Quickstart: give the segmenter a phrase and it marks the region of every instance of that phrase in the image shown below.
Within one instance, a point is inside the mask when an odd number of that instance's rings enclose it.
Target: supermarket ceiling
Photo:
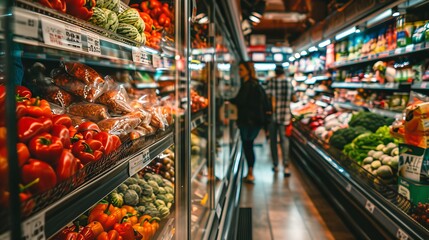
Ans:
[[[321,20],[325,19],[328,14],[341,9],[347,5],[348,0],[240,0],[240,4],[242,12],[243,21],[243,25],[248,24],[249,29],[247,31],[244,25],[244,33],[247,39],[250,40],[250,35],[257,34],[261,34],[266,36],[266,44],[271,44],[288,46],[304,32]]]

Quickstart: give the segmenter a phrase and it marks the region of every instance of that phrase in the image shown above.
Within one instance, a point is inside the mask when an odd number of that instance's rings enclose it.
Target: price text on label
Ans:
[[[143,154],[140,154],[138,155],[129,161],[129,175],[132,176],[136,174],[138,172],[144,167]]]
[[[91,53],[98,55],[101,55],[101,51],[100,40],[99,36],[94,34],[88,33],[86,33],[87,37],[87,44],[88,52]]]
[[[143,162],[147,162],[151,160],[149,149],[145,149],[142,154],[143,158]]]
[[[41,213],[41,214],[36,215],[25,221],[22,225],[22,231],[23,237],[22,239],[28,240],[32,239],[43,240],[41,239],[46,239],[45,234],[45,213]]]

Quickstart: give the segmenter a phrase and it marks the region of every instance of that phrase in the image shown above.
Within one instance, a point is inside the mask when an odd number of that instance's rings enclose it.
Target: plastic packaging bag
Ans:
[[[120,136],[124,136],[129,133],[138,126],[141,122],[140,118],[135,117],[131,117],[124,115],[126,116],[120,117],[116,117],[103,120],[97,123],[100,129],[101,130],[107,132],[111,134]]]
[[[69,114],[79,116],[87,119],[91,121],[97,122],[106,119],[110,117],[106,106],[100,104],[90,103],[83,103],[73,104],[68,108],[68,112]]]
[[[74,100],[74,96],[55,85],[54,84],[50,84],[40,89],[41,93],[46,100],[50,102],[58,105],[64,108],[70,106],[70,105]]]
[[[109,90],[105,92],[98,98],[97,98],[96,102],[99,103],[106,105],[111,113],[121,115],[129,113],[133,111],[133,109],[130,105],[129,103],[129,99],[128,95],[126,91],[121,84],[114,89]]]
[[[55,69],[51,72],[52,80],[53,78],[53,83],[61,88],[66,91],[83,99],[84,100],[92,103],[102,94],[106,91],[107,85],[103,82],[101,83],[97,81],[91,84],[86,84],[78,80],[78,78],[72,76],[60,69]]]

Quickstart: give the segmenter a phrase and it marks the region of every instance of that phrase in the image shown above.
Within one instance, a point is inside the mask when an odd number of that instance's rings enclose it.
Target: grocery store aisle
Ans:
[[[355,239],[329,204],[323,197],[314,184],[294,166],[293,159],[291,166],[292,175],[288,178],[283,177],[282,171],[276,174],[272,171],[272,167],[271,160],[269,156],[269,146],[261,130],[260,135],[255,142],[255,153],[257,157],[255,168],[255,184],[243,184],[241,196],[240,208],[252,208],[252,225],[253,229],[249,229],[253,234],[253,239],[275,240],[288,239],[300,240],[347,239]]]

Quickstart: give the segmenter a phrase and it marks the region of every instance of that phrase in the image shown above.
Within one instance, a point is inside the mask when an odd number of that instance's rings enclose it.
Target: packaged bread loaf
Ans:
[[[82,117],[91,121],[97,122],[106,119],[110,117],[106,106],[100,104],[90,103],[85,103],[81,103],[73,104],[69,106],[68,111],[69,114]]]

